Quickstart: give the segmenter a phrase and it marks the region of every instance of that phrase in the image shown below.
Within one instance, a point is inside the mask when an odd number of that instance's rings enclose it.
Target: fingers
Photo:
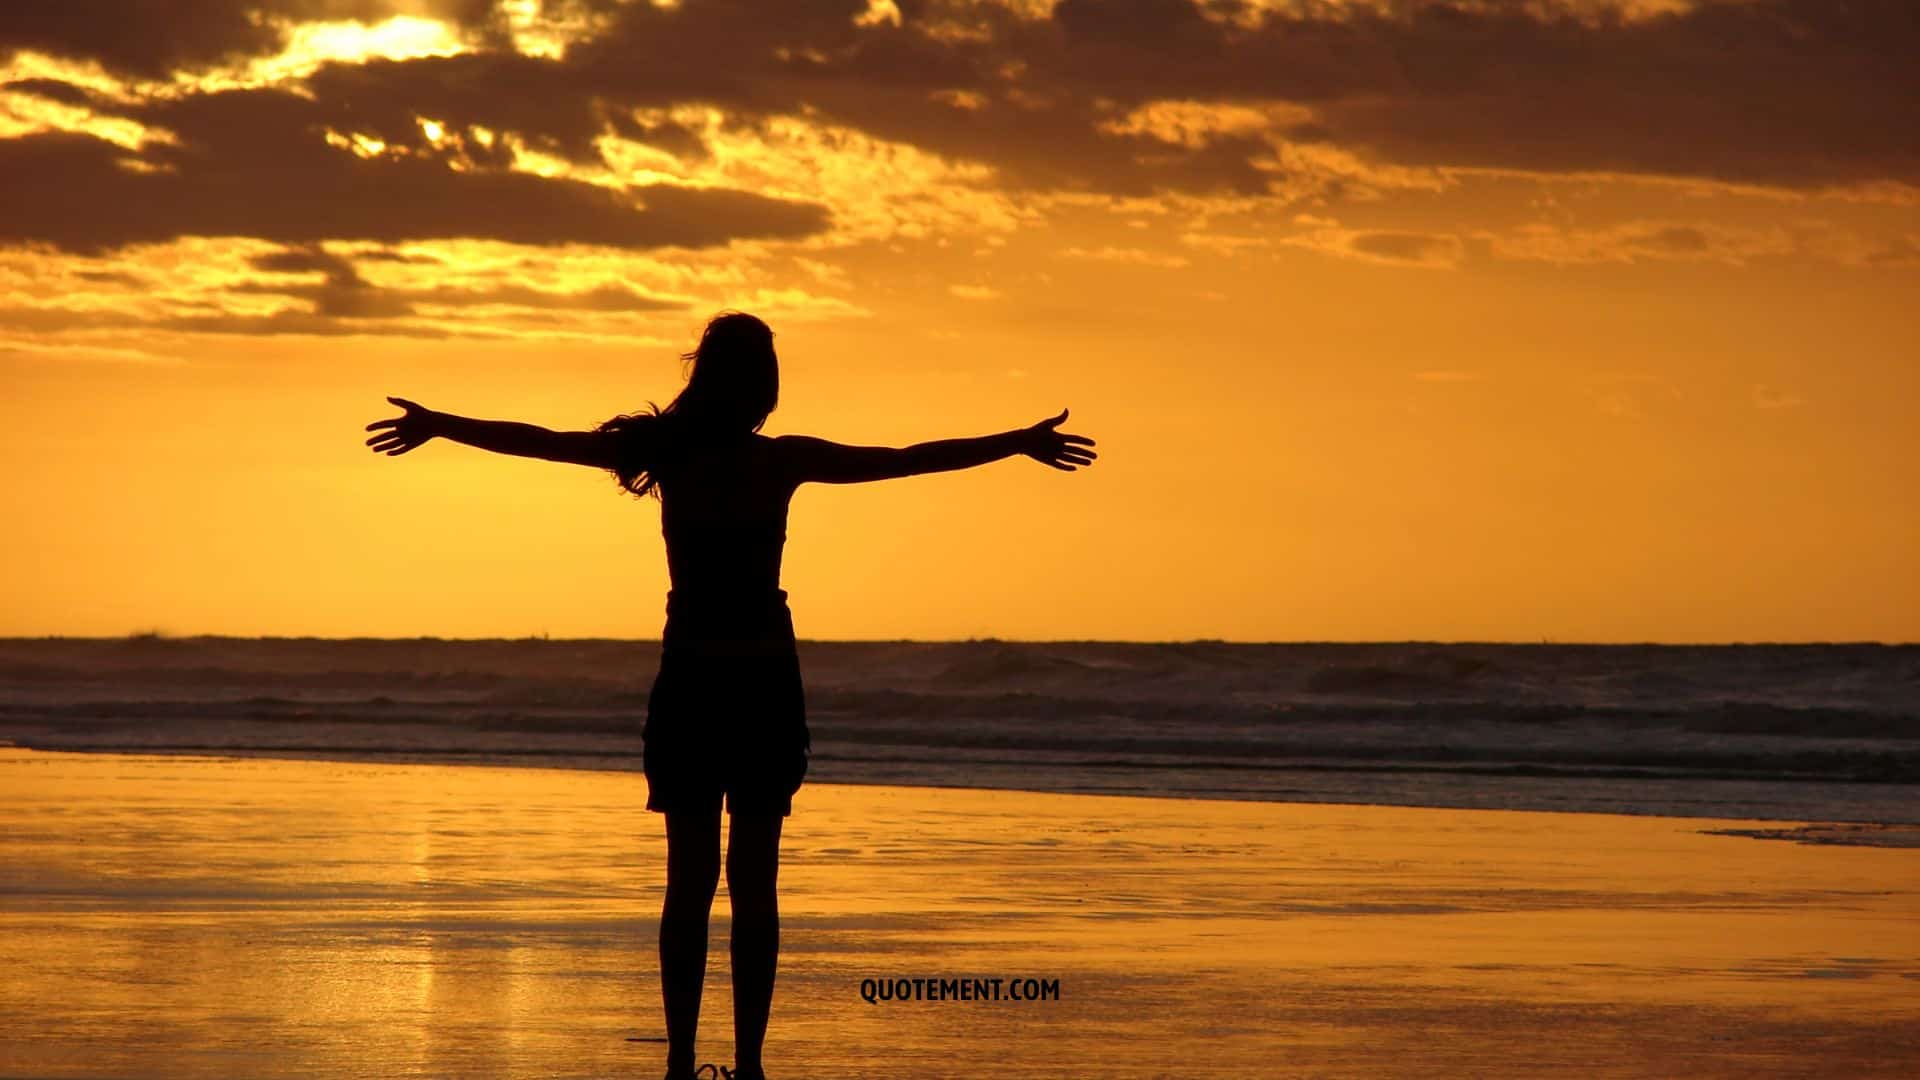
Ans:
[[[1090,461],[1098,456],[1097,452],[1093,450],[1091,440],[1082,440],[1077,442],[1065,437],[1059,437],[1051,448],[1051,453],[1055,456],[1062,456],[1083,458]]]
[[[1073,471],[1078,468],[1091,465],[1096,456],[1090,452],[1074,448],[1056,448],[1053,452],[1042,459],[1044,463],[1064,471]]]
[[[1062,433],[1058,433],[1060,438],[1067,442],[1081,444],[1087,446],[1092,446],[1096,445],[1095,441],[1090,438],[1076,434]]]
[[[413,402],[409,401],[405,399],[392,396],[389,396],[385,399],[392,403],[408,409],[421,409],[422,407]]]
[[[372,431],[382,428],[397,426],[403,418],[390,418],[388,419],[378,420],[367,425],[364,430]]]
[[[1037,426],[1051,428],[1055,427],[1066,420],[1068,414],[1067,410],[1063,408],[1062,412],[1056,416],[1043,421]]]

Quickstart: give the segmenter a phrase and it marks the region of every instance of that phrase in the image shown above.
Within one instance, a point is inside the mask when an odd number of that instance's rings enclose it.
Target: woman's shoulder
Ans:
[[[755,432],[756,445],[760,453],[770,460],[786,463],[801,459],[823,444],[823,440],[810,436],[795,434],[767,435]]]

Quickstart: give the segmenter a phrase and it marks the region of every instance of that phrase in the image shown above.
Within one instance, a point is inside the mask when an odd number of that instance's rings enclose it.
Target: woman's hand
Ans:
[[[440,414],[405,399],[389,396],[386,400],[405,409],[403,416],[375,421],[366,426],[366,430],[380,432],[366,441],[375,452],[383,452],[391,456],[403,454],[441,434],[439,427]]]
[[[1097,456],[1091,448],[1095,445],[1094,440],[1083,436],[1059,432],[1056,428],[1068,418],[1068,411],[1064,409],[1059,415],[1042,421],[1022,431],[1020,452],[1038,461],[1064,471],[1073,471],[1079,467],[1090,465]]]

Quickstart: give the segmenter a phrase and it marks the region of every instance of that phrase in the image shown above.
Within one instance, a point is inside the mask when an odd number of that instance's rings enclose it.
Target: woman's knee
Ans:
[[[684,899],[710,903],[718,884],[720,869],[719,822],[717,812],[712,815],[668,815],[667,885],[669,902]]]
[[[776,889],[779,855],[779,838],[783,819],[776,815],[745,815],[735,814],[731,822],[726,855],[726,873],[730,897],[771,900]]]
[[[719,867],[711,864],[693,867],[670,864],[666,887],[666,903],[670,906],[693,904],[705,907],[710,905],[716,893],[719,877]]]

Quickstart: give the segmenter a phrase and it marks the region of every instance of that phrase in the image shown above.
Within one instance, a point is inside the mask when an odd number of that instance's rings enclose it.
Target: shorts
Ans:
[[[660,668],[651,692],[643,734],[644,772],[648,782],[647,810],[659,812],[708,811],[790,814],[793,798],[807,772],[810,744],[796,643],[785,591],[749,603],[736,599],[694,601],[670,592]]]

